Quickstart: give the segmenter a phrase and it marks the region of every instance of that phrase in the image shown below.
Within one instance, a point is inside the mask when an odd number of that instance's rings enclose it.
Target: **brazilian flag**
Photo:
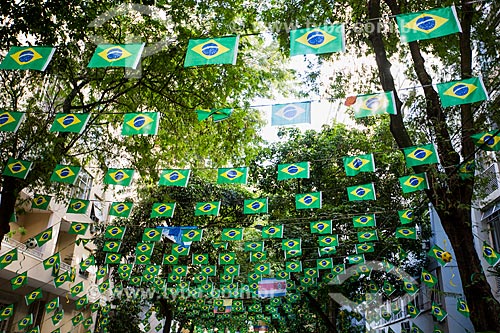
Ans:
[[[30,69],[34,70],[45,71],[51,60],[55,51],[55,47],[49,46],[13,46],[0,64],[0,69],[7,70],[25,70]]]
[[[124,67],[136,69],[141,59],[141,56],[144,49],[145,43],[132,43],[128,44],[99,44],[96,49],[87,67],[92,68],[115,67]]]
[[[321,54],[337,52],[343,52],[345,48],[344,24],[334,24],[327,26],[323,26],[293,30],[290,31],[290,56],[308,54]]]
[[[237,56],[239,39],[239,36],[230,36],[225,37],[202,39],[190,39],[188,45],[184,63],[184,67],[199,66],[217,64],[230,64],[235,65]]]

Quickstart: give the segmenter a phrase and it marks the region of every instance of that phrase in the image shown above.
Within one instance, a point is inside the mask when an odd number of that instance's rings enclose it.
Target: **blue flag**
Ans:
[[[281,104],[272,105],[272,109],[271,126],[277,126],[290,125],[304,123],[311,123],[311,119],[310,102],[299,102],[301,103]]]

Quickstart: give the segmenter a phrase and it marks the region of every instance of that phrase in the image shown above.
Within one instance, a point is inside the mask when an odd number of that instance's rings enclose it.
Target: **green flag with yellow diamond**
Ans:
[[[285,251],[296,250],[300,250],[301,248],[301,238],[295,238],[293,239],[283,239],[282,242],[281,249]]]
[[[364,155],[359,155],[351,157],[344,157],[343,160],[344,168],[347,176],[355,176],[361,172],[375,172],[375,164],[373,154],[366,154]]]
[[[336,235],[325,235],[318,237],[318,245],[321,247],[327,247],[338,246],[339,244],[338,239],[338,235],[334,234]]]
[[[412,13],[408,13],[396,15],[396,20],[400,33],[400,39],[402,43],[408,43],[414,41],[436,38],[456,33],[462,31],[458,19],[454,5],[449,7],[439,8]]]
[[[17,132],[25,116],[25,112],[12,112],[0,110],[0,132]]]
[[[42,289],[40,288],[38,288],[34,290],[26,295],[25,296],[26,305],[28,306],[35,301],[43,298]]]
[[[0,270],[3,269],[18,259],[18,252],[17,248],[15,248],[11,250],[0,256]]]
[[[268,199],[266,198],[260,198],[258,199],[248,199],[244,200],[244,205],[243,214],[267,214],[268,212]]]
[[[496,251],[489,245],[485,242],[483,242],[482,250],[483,258],[487,261],[490,266],[496,266],[500,260],[500,254]]]
[[[10,280],[12,290],[15,290],[21,287],[22,287],[28,283],[28,276],[27,271],[24,272],[14,277]]]
[[[115,185],[128,186],[130,185],[134,175],[135,171],[134,169],[123,169],[109,168],[106,174],[104,179],[104,183],[110,185]]]
[[[404,148],[403,151],[405,158],[407,167],[411,167],[420,165],[433,164],[439,163],[438,156],[435,149],[434,144],[429,144],[425,145]]]
[[[355,228],[366,227],[375,227],[376,225],[376,221],[375,214],[365,214],[367,215],[358,216],[354,216],[352,220]]]
[[[305,178],[305,179],[309,178],[309,162],[298,162],[300,163],[282,164],[278,164],[278,175],[277,179],[280,180],[292,179]]]
[[[318,234],[331,234],[332,232],[332,220],[321,220],[323,221],[310,222],[310,229],[311,233]]]
[[[399,209],[398,214],[401,224],[409,224],[413,222],[414,217],[414,213],[412,209],[408,209],[404,210],[400,210]]]
[[[438,282],[437,278],[428,271],[424,269],[422,269],[421,278],[421,282],[422,282],[428,286],[429,288],[433,288],[436,283]]]
[[[218,216],[220,207],[220,201],[215,201],[211,202],[200,202],[196,203],[195,210],[195,216]]]
[[[203,229],[189,229],[185,230],[182,230],[182,241],[185,242],[190,242],[201,241],[203,236]]]
[[[448,314],[441,306],[434,302],[432,302],[431,311],[432,315],[440,322],[444,320],[446,318]]]
[[[72,287],[71,286],[70,292],[73,297],[75,297],[82,292],[84,288],[83,281],[77,284]]]
[[[321,54],[337,52],[343,52],[345,49],[344,24],[333,24],[333,25],[310,28],[299,29],[290,31],[290,56],[309,54]]]
[[[413,175],[400,177],[399,180],[403,193],[409,193],[417,191],[429,189],[428,184],[426,173],[418,173],[420,174],[415,174]]]
[[[47,195],[35,194],[32,200],[31,204],[31,208],[34,208],[43,210],[47,210],[50,203],[50,201],[52,197]]]
[[[277,238],[283,238],[283,233],[284,229],[283,225],[278,225],[276,226],[267,226],[263,227],[262,232],[262,238],[266,239]]]
[[[38,247],[40,247],[52,239],[52,226],[44,231],[36,235],[34,238],[36,242]]]
[[[85,214],[90,204],[90,201],[88,200],[77,199],[73,198],[74,199],[71,199],[67,209],[66,213],[77,214]]]
[[[33,315],[31,312],[30,314],[26,316],[19,320],[17,324],[17,328],[22,331],[23,331],[29,327],[33,322]]]
[[[361,95],[356,96],[353,105],[355,118],[360,118],[377,115],[386,114],[391,114],[395,115],[396,113],[394,93],[391,91],[387,92]]]
[[[457,105],[468,104],[483,101],[488,99],[488,94],[481,77],[474,77],[466,79],[437,84],[437,88],[441,101],[442,106],[445,107]]]
[[[500,149],[500,132],[497,130],[494,131],[484,132],[472,135],[471,136],[472,139],[475,145],[486,151],[499,151]]]
[[[23,179],[27,179],[26,178],[32,166],[33,162],[9,158],[2,174],[2,175],[7,176]]]
[[[160,116],[160,112],[147,112],[145,113],[128,113],[124,115],[124,120],[121,134],[122,136],[141,135],[156,135],[158,131]]]
[[[321,208],[322,206],[322,192],[309,192],[311,193],[300,194],[296,194],[295,198],[296,208],[297,209],[314,209]]]
[[[58,164],[55,168],[51,176],[50,181],[70,184],[74,184],[79,173],[82,167],[76,166],[64,165]]]
[[[123,237],[126,231],[126,227],[124,226],[108,226],[106,228],[104,237],[107,239],[122,240]]]
[[[201,39],[190,39],[188,45],[184,63],[184,67],[218,64],[230,64],[235,65],[237,56],[239,39],[239,36],[230,36],[226,37]]]
[[[376,200],[376,195],[374,186],[373,182],[368,184],[360,185],[355,186],[347,187],[347,190],[349,201],[355,201],[372,200]]]
[[[333,263],[332,258],[326,258],[324,259],[316,259],[316,265],[318,270],[322,270],[329,269],[333,268]]]
[[[92,68],[117,67],[125,67],[135,69],[140,62],[145,43],[132,43],[128,44],[99,44],[96,49],[87,67]]]
[[[13,316],[14,312],[14,304],[11,304],[4,307],[0,310],[0,321],[2,321]]]
[[[45,306],[45,312],[48,313],[49,313],[59,308],[59,297],[55,297],[55,298],[48,302]]]
[[[68,231],[68,234],[85,235],[88,229],[90,224],[88,223],[76,222],[72,222],[70,227]]]
[[[195,265],[207,265],[208,263],[209,258],[208,254],[204,253],[206,254],[193,254],[192,257],[192,264]]]
[[[159,186],[175,186],[186,187],[188,183],[191,171],[192,170],[186,169],[185,170],[179,169],[174,170],[170,169],[165,169],[161,171],[159,182]]]
[[[113,202],[110,207],[109,211],[109,215],[111,216],[122,217],[126,218],[129,217],[133,206],[133,202]]]
[[[91,256],[84,260],[80,262],[80,268],[82,271],[86,271],[90,266],[94,266],[95,264],[95,258],[92,254]]]
[[[403,227],[398,227],[396,230],[396,238],[411,239],[416,240],[417,236],[416,230],[415,228]]]
[[[248,167],[238,167],[236,168],[219,168],[217,172],[217,184],[246,184],[248,176]]]
[[[143,231],[142,241],[145,242],[157,242],[161,240],[162,236],[162,231],[157,228],[145,228],[144,233]]]
[[[50,129],[50,132],[57,132],[78,133],[78,134],[82,133],[90,117],[90,113],[82,113],[78,114],[78,113],[73,114],[59,113],[55,115],[55,119]]]
[[[150,218],[155,218],[159,217],[168,218],[172,218],[175,210],[176,204],[177,203],[154,203],[152,207],[152,212],[151,210]]]
[[[55,51],[55,48],[51,46],[13,46],[0,64],[0,69],[7,70],[25,70],[30,69],[35,70],[44,71],[50,62]]]
[[[59,265],[60,263],[60,253],[58,252],[44,260],[43,263],[44,269],[47,270],[54,267],[55,265]]]
[[[223,241],[242,241],[243,239],[243,228],[224,228],[222,232],[221,239]]]
[[[218,122],[226,119],[230,117],[234,109],[230,108],[216,108],[212,109],[199,109],[195,110],[199,122],[212,118],[213,122]]]

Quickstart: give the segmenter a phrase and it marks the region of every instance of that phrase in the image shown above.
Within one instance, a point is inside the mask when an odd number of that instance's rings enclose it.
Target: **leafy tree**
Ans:
[[[443,82],[483,75],[488,91],[498,91],[498,76],[495,68],[498,58],[498,40],[491,38],[498,13],[498,5],[491,2],[476,3],[465,0],[460,2],[458,10],[462,33],[429,40],[400,44],[396,31],[394,15],[436,8],[436,2],[430,1],[408,2],[392,0],[349,1],[319,1],[299,2],[274,2],[263,10],[263,18],[268,22],[284,22],[301,27],[311,23],[318,25],[328,22],[345,22],[347,26],[347,43],[350,57],[370,57],[375,60],[376,66],[349,66],[349,70],[333,73],[332,98],[345,98],[345,87],[356,88],[361,92],[382,90],[395,92],[397,114],[390,116],[390,130],[398,147],[403,148],[422,143],[433,142],[437,145],[441,166],[421,166],[412,168],[416,173],[427,172],[431,187],[425,194],[435,208],[454,249],[473,323],[477,331],[500,331],[499,304],[494,298],[483,273],[477,252],[474,247],[474,238],[471,228],[471,204],[475,178],[461,179],[458,174],[459,167],[474,158],[476,151],[471,135],[489,130],[499,114],[494,112],[498,108],[499,96],[494,92],[491,102],[460,105],[445,109],[441,105],[438,94],[432,84],[438,81]],[[392,66],[395,62],[404,67],[402,71],[410,82],[423,88],[423,95],[397,90]],[[280,45],[285,50],[289,42],[286,30],[279,34]],[[450,6],[452,1],[443,1],[438,6]],[[329,56],[321,58],[320,63],[328,62]]]

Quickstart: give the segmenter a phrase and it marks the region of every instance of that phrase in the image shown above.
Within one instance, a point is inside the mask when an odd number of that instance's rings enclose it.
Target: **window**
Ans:
[[[496,203],[498,204],[493,205],[485,211],[483,213],[483,223],[489,227],[493,241],[492,247],[497,251],[500,251],[500,203]]]
[[[93,178],[92,177],[88,172],[83,169],[82,169],[79,174],[75,182],[75,184],[70,194],[70,197],[84,200],[88,200],[90,195],[90,190],[91,192]]]

